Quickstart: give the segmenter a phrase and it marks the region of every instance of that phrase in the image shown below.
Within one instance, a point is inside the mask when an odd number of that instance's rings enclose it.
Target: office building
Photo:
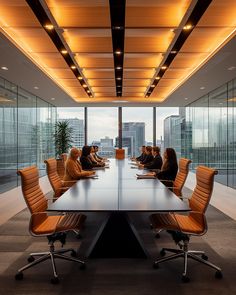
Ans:
[[[7,294],[236,294],[236,284],[233,270],[236,267],[235,228],[236,228],[236,0],[175,0],[175,1],[153,0],[0,0],[0,278],[1,291]],[[146,171],[131,164],[130,156],[139,156],[140,146],[151,143],[161,146],[163,155],[165,147],[174,147],[179,161],[182,157],[191,160],[190,169],[182,190],[176,187],[172,191],[158,179],[136,179]],[[59,117],[64,120],[68,119],[74,130],[73,145],[99,145],[100,155],[110,158],[109,167],[96,169],[96,177],[88,172],[78,171],[70,177],[62,159],[56,159],[54,138],[55,125]],[[70,261],[58,261],[65,256],[56,256],[56,269],[52,260],[45,261],[25,271],[23,279],[21,267],[28,261],[32,263],[37,255],[28,256],[30,252],[48,251],[48,241],[53,237],[64,239],[65,233],[68,247],[76,248],[70,254],[82,259],[86,257],[87,268],[83,273]],[[165,254],[162,248],[175,247],[175,254],[181,256],[178,260],[161,263],[160,269],[152,269],[154,258]],[[164,229],[158,241],[150,228],[150,221],[157,232],[159,223],[165,229],[168,220],[174,233],[180,233],[181,242],[176,244]],[[45,163],[52,161],[59,189],[52,186],[47,175]],[[188,245],[200,251],[198,258],[191,256],[192,252],[176,254],[176,249],[187,250]],[[207,259],[220,267],[212,270],[202,265]],[[103,254],[92,260],[90,255],[95,246]],[[21,181],[23,167],[28,169],[27,181]],[[50,279],[53,278],[52,283],[59,283],[55,274],[57,268],[60,284],[58,286],[50,286]],[[189,257],[186,273],[181,259]],[[184,202],[179,199],[193,197],[196,202]],[[62,164],[62,172],[57,179],[57,167]],[[64,177],[72,178],[72,183],[64,183]],[[189,242],[185,235],[197,234]],[[75,233],[81,232],[82,239],[76,239]],[[170,174],[174,181],[176,165]],[[30,198],[26,204],[22,192]],[[104,244],[99,235],[108,238]],[[149,219],[150,214],[163,214]],[[17,279],[22,281],[15,281],[14,276],[19,269]],[[37,204],[28,211],[27,205]],[[213,277],[220,278],[220,273],[225,277],[219,281]],[[148,259],[142,259],[148,251]],[[190,223],[194,232],[189,232]],[[203,207],[198,200],[205,201]],[[48,257],[52,257],[53,246]],[[42,203],[38,200],[45,195]],[[55,244],[57,250],[61,242]],[[87,215],[84,227],[81,226]]]

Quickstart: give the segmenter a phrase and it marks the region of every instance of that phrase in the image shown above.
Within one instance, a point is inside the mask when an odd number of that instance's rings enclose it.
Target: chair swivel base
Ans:
[[[190,258],[194,260],[204,264],[216,270],[215,277],[215,278],[220,279],[224,276],[223,275],[221,269],[217,266],[208,261],[208,257],[206,256],[204,251],[202,251],[188,250],[188,245],[184,244],[183,249],[179,249],[163,248],[160,252],[160,256],[165,256],[167,251],[168,252],[173,253],[173,254],[166,257],[160,258],[155,261],[153,265],[154,268],[158,268],[160,263],[167,261],[173,260],[177,258],[182,257],[184,258],[184,271],[182,274],[182,280],[185,284],[186,283],[190,281],[189,277],[187,275],[187,268],[188,258]]]
[[[28,264],[19,269],[15,277],[16,280],[22,280],[23,278],[23,271],[49,259],[51,260],[52,267],[53,271],[53,278],[51,278],[51,284],[55,284],[59,283],[59,279],[58,276],[55,262],[55,258],[63,259],[64,260],[76,262],[80,264],[81,264],[80,269],[85,269],[86,266],[84,261],[74,258],[77,254],[75,250],[71,248],[67,249],[54,250],[54,245],[50,246],[50,251],[43,252],[37,253],[31,253],[28,259]],[[68,252],[71,252],[71,257],[64,254]],[[40,256],[36,259],[34,258],[38,256]]]

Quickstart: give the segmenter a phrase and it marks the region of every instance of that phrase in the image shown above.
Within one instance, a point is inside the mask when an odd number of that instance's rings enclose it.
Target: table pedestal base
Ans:
[[[130,220],[128,216],[125,212],[111,212],[108,216],[100,228],[87,254],[88,258],[147,258],[147,254],[143,246],[136,230]]]

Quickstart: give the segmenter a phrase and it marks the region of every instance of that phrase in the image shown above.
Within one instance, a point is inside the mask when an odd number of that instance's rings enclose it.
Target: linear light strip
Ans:
[[[205,12],[212,1],[213,0],[198,0],[193,10],[188,19],[183,27],[181,32],[177,39],[172,47],[172,49],[167,56],[163,63],[161,67],[155,75],[154,81],[153,81],[152,85],[150,85],[145,94],[145,97],[149,97],[161,79],[172,62],[177,55],[180,50],[195,27]]]
[[[122,96],[123,76],[124,51],[125,28],[125,14],[126,0],[111,0],[109,1],[110,7],[111,28],[112,34],[113,54],[114,66],[115,76],[116,90],[116,94],[117,98]]]
[[[83,87],[86,93],[89,97],[93,96],[91,90],[87,84],[76,64],[71,56],[71,55],[70,51],[66,49],[62,41],[62,38],[66,45],[66,43],[62,36],[59,35],[48,16],[40,2],[41,1],[35,0],[26,0],[26,1],[40,23],[54,44],[58,50],[61,54],[65,61],[68,65],[75,76]]]

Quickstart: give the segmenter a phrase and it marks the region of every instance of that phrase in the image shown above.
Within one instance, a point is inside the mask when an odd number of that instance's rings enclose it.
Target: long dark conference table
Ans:
[[[128,257],[133,258],[138,257],[143,258],[147,257],[147,253],[137,232],[128,215],[129,212],[185,212],[190,210],[187,204],[181,200],[167,188],[157,179],[137,179],[136,173],[143,174],[142,170],[132,169],[132,165],[128,159],[122,160],[111,159],[109,163],[109,168],[101,169],[96,171],[98,178],[93,179],[91,178],[80,180],[57,200],[49,206],[48,211],[71,212],[107,212],[106,217],[88,251],[87,256],[91,258],[99,258]]]

